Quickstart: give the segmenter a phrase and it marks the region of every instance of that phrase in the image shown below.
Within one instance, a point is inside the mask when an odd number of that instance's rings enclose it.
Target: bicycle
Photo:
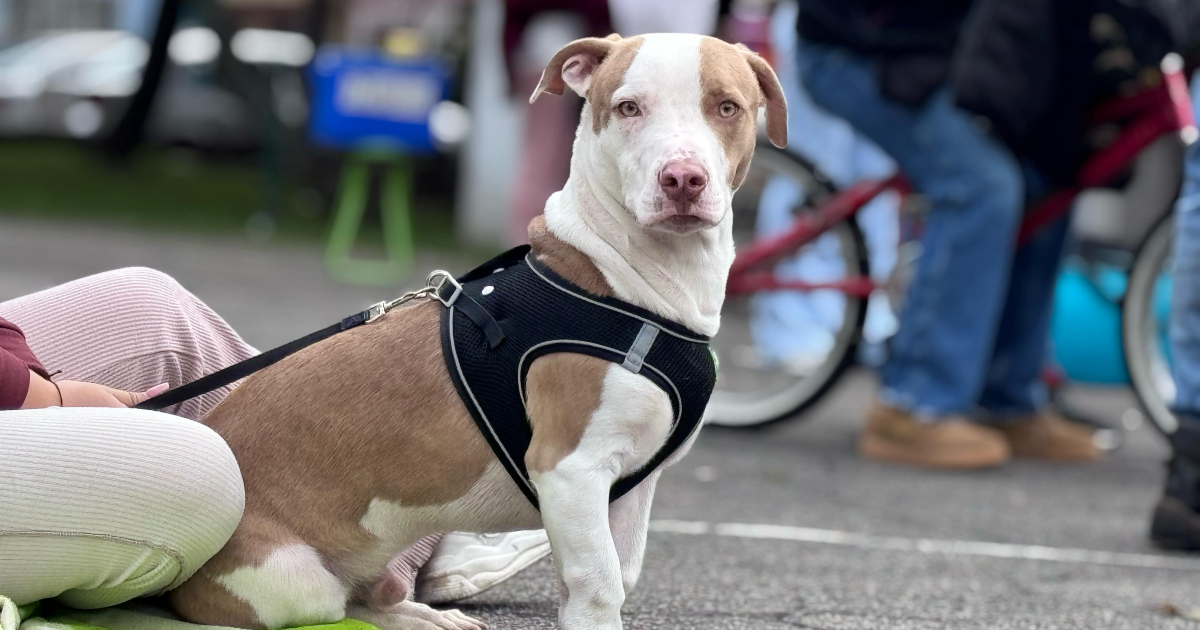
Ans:
[[[791,418],[812,406],[833,387],[854,360],[866,317],[868,297],[885,287],[893,294],[903,293],[898,281],[879,283],[871,279],[864,237],[854,218],[863,207],[887,191],[895,191],[902,197],[902,220],[919,214],[921,204],[902,173],[882,180],[861,181],[839,190],[803,157],[760,144],[743,189],[762,186],[773,177],[786,177],[804,192],[802,204],[793,208],[794,219],[787,229],[767,237],[755,237],[754,195],[735,197],[734,232],[738,253],[730,272],[721,330],[713,342],[722,365],[705,420],[710,424],[737,427],[763,426]],[[1089,249],[1102,258],[1122,259],[1134,250],[1128,295],[1125,300],[1124,340],[1133,383],[1153,423],[1166,432],[1173,430],[1162,376],[1167,362],[1158,343],[1147,346],[1148,337],[1157,334],[1150,304],[1161,271],[1168,262],[1171,204],[1176,196],[1180,179],[1183,142],[1194,141],[1197,134],[1180,58],[1170,54],[1161,65],[1162,81],[1155,87],[1108,101],[1091,111],[1090,121],[1093,131],[1119,126],[1114,138],[1092,154],[1080,170],[1074,185],[1054,192],[1027,209],[1017,240],[1020,244],[1066,215],[1076,198],[1085,190],[1119,186],[1144,156],[1168,153],[1176,156],[1174,183],[1155,182],[1157,207],[1141,214],[1152,221],[1116,244],[1093,244]],[[841,322],[831,330],[834,344],[821,359],[804,370],[784,369],[758,355],[749,326],[753,296],[775,291],[834,292],[843,298]],[[778,276],[772,265],[790,260],[827,233],[836,243],[845,277],[816,282]]]

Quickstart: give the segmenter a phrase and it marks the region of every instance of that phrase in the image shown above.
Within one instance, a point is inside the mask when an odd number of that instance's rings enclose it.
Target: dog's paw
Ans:
[[[410,601],[404,601],[388,607],[376,610],[362,609],[354,611],[351,616],[377,626],[382,630],[486,630],[487,625],[464,614],[458,610],[437,610],[426,605]]]

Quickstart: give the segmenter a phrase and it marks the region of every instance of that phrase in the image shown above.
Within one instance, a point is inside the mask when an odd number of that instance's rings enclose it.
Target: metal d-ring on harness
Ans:
[[[290,355],[334,335],[364,324],[371,324],[396,307],[415,299],[425,297],[433,297],[444,304],[449,305],[437,291],[448,283],[457,284],[452,275],[445,270],[437,270],[428,275],[426,287],[406,293],[393,300],[376,303],[365,310],[345,318],[337,323],[293,341],[217,371],[142,402],[136,408],[158,410],[172,406],[231,384],[276,363]]]

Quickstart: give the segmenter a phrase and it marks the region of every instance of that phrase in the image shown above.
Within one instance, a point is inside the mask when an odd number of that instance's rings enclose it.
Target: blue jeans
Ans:
[[[1176,226],[1169,334],[1173,376],[1177,392],[1174,407],[1181,415],[1180,420],[1200,432],[1200,143],[1193,143],[1188,150],[1181,193],[1175,207]],[[1200,71],[1193,77],[1192,86],[1193,105],[1200,116]]]
[[[1025,204],[1025,178],[1020,164],[1008,149],[977,126],[972,115],[956,107],[948,90],[942,88],[918,108],[909,108],[882,95],[873,62],[844,50],[805,44],[800,51],[801,76],[815,103],[843,118],[887,152],[931,204],[915,274],[900,315],[900,326],[889,347],[889,357],[881,369],[881,401],[930,420],[983,410],[993,419],[1031,414],[1045,404],[1046,392],[1039,378],[1046,352],[1054,285],[1066,234],[1066,221],[1044,230],[1018,252],[1014,243]]]

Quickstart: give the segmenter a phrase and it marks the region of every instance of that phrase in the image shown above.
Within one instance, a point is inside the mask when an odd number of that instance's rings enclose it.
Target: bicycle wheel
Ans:
[[[811,292],[764,292],[749,296],[728,296],[723,306],[721,329],[712,342],[720,362],[717,383],[706,413],[706,423],[732,427],[757,427],[790,418],[819,401],[853,361],[866,316],[867,299],[826,290]],[[758,148],[745,181],[734,200],[734,245],[743,245],[754,240],[761,227],[759,212],[765,202],[764,193],[789,186],[798,193],[785,210],[793,218],[834,193],[834,186],[808,162],[789,153],[769,147]],[[826,302],[839,299],[843,305],[838,314],[826,319],[820,333],[829,339],[821,353],[808,356],[803,365],[778,360],[768,352],[780,339],[765,338],[762,329],[754,330],[765,298],[784,293],[803,299],[819,295]],[[869,276],[867,253],[862,233],[853,220],[833,224],[821,238],[793,255],[808,256],[811,249],[822,248],[822,254],[840,267],[842,276]]]
[[[1175,398],[1175,384],[1170,372],[1166,332],[1170,287],[1170,274],[1174,229],[1173,215],[1167,214],[1152,230],[1137,251],[1131,268],[1126,292],[1122,307],[1122,340],[1127,368],[1136,397],[1151,423],[1163,433],[1169,435],[1175,432],[1179,424],[1170,408]]]

